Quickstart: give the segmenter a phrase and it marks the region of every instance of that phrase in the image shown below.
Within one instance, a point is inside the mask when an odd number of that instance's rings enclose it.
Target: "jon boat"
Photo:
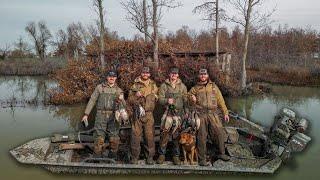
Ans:
[[[112,159],[107,158],[107,156],[98,158],[92,156],[92,150],[93,142],[92,131],[81,132],[62,135],[55,134],[51,137],[47,137],[33,140],[11,150],[10,153],[19,163],[40,166],[54,173],[98,174],[199,174],[244,173],[273,174],[279,168],[284,161],[288,160],[293,153],[303,151],[311,139],[305,134],[308,124],[307,120],[296,117],[296,113],[289,109],[285,108],[275,117],[274,125],[269,129],[265,128],[234,113],[230,112],[231,122],[231,126],[225,127],[228,136],[226,138],[226,152],[232,159],[228,162],[211,158],[211,166],[186,165],[174,166],[170,160],[170,152],[167,153],[168,157],[167,161],[163,164],[146,165],[144,160],[139,160],[138,165],[129,164],[130,154],[128,141],[131,129],[128,127],[122,127],[120,133],[121,143],[118,155],[120,160],[116,161]],[[210,141],[208,143],[208,157],[213,157],[216,150]],[[159,135],[159,127],[155,127],[156,133],[156,144],[158,147]],[[171,144],[169,143],[168,151]]]

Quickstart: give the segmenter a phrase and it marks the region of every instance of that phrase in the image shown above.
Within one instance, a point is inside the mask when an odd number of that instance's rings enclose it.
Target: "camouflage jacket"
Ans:
[[[89,115],[95,105],[97,105],[97,110],[110,111],[114,111],[116,106],[116,103],[120,103],[124,106],[125,106],[125,102],[123,96],[123,92],[115,83],[115,85],[111,87],[106,83],[102,83],[97,86],[94,91],[87,105],[85,110],[85,114]]]
[[[157,92],[158,94],[158,89],[156,83],[152,80],[150,79],[146,81],[142,81],[140,77],[139,77],[135,79],[134,83],[130,89],[128,99],[128,103],[132,106],[138,103],[143,106],[146,111],[153,111],[155,107],[156,102],[158,99]],[[142,95],[140,98],[136,96],[136,94],[139,90],[140,91]]]
[[[200,82],[198,82],[189,92],[191,104],[192,103],[191,96],[194,95],[197,99],[196,103],[193,105],[195,106],[197,110],[201,111],[205,110],[216,111],[218,106],[220,107],[224,115],[228,115],[228,110],[225,104],[225,102],[220,90],[216,84],[210,80],[209,81],[206,85]]]
[[[167,103],[168,98],[173,98],[174,100],[174,104],[178,110],[183,110],[187,111],[187,105],[188,101],[187,97],[188,94],[186,86],[183,83],[179,78],[175,84],[173,84],[171,83],[169,79],[168,79],[160,86],[159,91],[159,100],[160,104],[164,106],[168,104]]]

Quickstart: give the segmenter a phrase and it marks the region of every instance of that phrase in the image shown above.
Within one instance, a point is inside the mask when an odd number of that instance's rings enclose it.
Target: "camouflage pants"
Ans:
[[[207,148],[206,146],[208,134],[211,135],[212,140],[215,140],[219,148],[220,155],[221,154],[225,154],[224,136],[224,132],[222,124],[217,114],[211,113],[200,113],[199,117],[201,121],[200,123],[200,127],[197,134],[197,145],[198,151],[199,161],[205,161],[206,159]]]
[[[146,146],[147,152],[147,156],[153,158],[153,157],[155,153],[154,131],[154,118],[152,112],[146,112],[146,115],[142,118],[133,122],[132,121],[131,141],[131,153],[133,158],[135,159],[139,159],[139,157],[141,149],[140,144],[142,136],[144,136],[144,142]]]
[[[180,154],[179,136],[181,129],[182,128],[178,128],[176,132],[173,133],[172,131],[165,131],[161,130],[159,146],[159,150],[158,151],[160,155],[165,155],[166,153],[167,144],[169,141],[170,137],[172,137],[173,147],[173,155],[175,156],[179,156]],[[184,113],[183,113],[184,111],[183,110],[179,110],[178,113],[179,116],[182,117]]]
[[[105,139],[107,138],[110,146],[111,151],[116,152],[118,151],[118,147],[120,142],[119,133],[119,124],[114,120],[114,116],[113,112],[109,111],[104,111],[106,112],[97,112],[95,120],[95,124],[94,127],[96,130],[94,133],[94,139],[95,149],[97,149],[97,153],[101,153],[102,149],[101,148],[104,144]]]

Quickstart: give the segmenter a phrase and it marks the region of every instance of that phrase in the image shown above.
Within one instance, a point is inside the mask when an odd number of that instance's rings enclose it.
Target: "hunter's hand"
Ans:
[[[195,95],[191,95],[193,96],[191,97],[193,102],[195,103],[197,100],[196,96]]]
[[[84,121],[88,121],[88,115],[84,115],[81,121],[83,122]]]
[[[141,97],[142,95],[143,94],[139,91],[137,91],[136,94],[137,97]]]
[[[120,94],[118,98],[118,100],[123,101],[124,99],[124,95],[122,94]]]
[[[229,123],[230,119],[229,115],[225,115],[224,117],[224,121],[228,123]]]
[[[168,104],[170,105],[174,104],[174,99],[172,98],[168,98]]]
[[[84,115],[81,121],[82,122],[83,122],[86,128],[88,125],[88,115]]]
[[[189,117],[189,113],[185,113],[183,117],[184,119],[188,119]]]

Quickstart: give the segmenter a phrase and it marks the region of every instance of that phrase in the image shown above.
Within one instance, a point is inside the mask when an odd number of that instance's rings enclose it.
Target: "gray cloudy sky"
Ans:
[[[96,16],[91,6],[91,0],[0,0],[0,48],[7,43],[12,43],[17,40],[19,36],[27,38],[24,28],[28,22],[44,20],[47,22],[49,28],[53,35],[59,29],[66,27],[69,23],[81,21],[84,24],[92,24]],[[272,17],[275,21],[274,26],[281,24],[287,24],[291,27],[304,27],[309,26],[320,31],[320,0],[268,0],[267,6],[272,7],[276,6],[277,10]],[[164,16],[162,23],[163,28],[160,30],[164,33],[168,31],[174,31],[184,25],[186,25],[198,31],[210,28],[209,24],[200,20],[201,17],[192,13],[192,9],[203,0],[181,0],[184,6],[169,12]],[[105,0],[104,3],[107,13],[107,21],[106,26],[113,31],[118,31],[119,35],[130,38],[137,33],[125,19],[125,12],[121,7],[118,0]]]

